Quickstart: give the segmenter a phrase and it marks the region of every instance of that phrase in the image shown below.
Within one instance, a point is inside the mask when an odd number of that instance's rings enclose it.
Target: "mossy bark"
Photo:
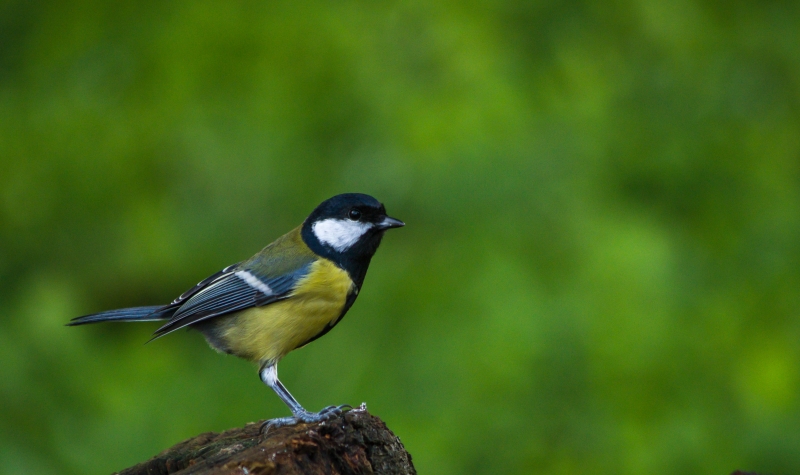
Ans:
[[[243,474],[275,475],[294,474],[416,474],[411,459],[398,437],[393,434],[380,419],[369,414],[365,408],[358,408],[325,422],[290,426],[271,430],[265,435],[259,433],[260,423],[253,423],[220,433],[205,433],[177,444],[149,460],[119,472],[120,475],[145,475],[190,474],[194,475]]]

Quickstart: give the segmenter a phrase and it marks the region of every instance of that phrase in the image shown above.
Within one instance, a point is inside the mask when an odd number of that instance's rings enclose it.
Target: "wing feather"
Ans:
[[[170,304],[178,307],[168,322],[154,332],[154,339],[190,325],[213,318],[257,306],[262,306],[286,298],[298,280],[307,273],[311,262],[308,262],[292,272],[270,278],[260,275],[255,269],[243,269],[236,266],[231,266],[201,282]]]

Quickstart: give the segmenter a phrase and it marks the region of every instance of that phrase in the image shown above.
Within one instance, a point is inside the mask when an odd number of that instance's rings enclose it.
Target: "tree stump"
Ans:
[[[118,475],[160,475],[175,474],[188,475],[255,474],[262,475],[281,474],[416,474],[409,454],[397,436],[392,433],[380,419],[369,414],[364,405],[321,423],[299,424],[270,430],[268,434],[260,434],[261,423],[251,423],[242,428],[233,429],[220,433],[205,433],[177,444],[147,461],[121,471]]]

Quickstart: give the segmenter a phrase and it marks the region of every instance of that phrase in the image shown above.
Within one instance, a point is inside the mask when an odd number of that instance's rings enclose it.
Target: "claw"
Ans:
[[[324,414],[326,415],[330,413],[337,415],[341,414],[347,410],[352,410],[353,408],[351,405],[345,404],[344,405],[334,406],[328,406],[319,411],[320,415]]]
[[[352,410],[352,406],[346,404],[338,406],[329,406],[324,408],[320,411],[315,413],[305,411],[296,413],[294,416],[272,419],[261,424],[260,433],[267,434],[271,428],[278,428],[283,426],[292,425],[302,422],[306,423],[319,422],[327,420],[342,414],[345,409]]]
[[[260,433],[266,435],[271,428],[278,428],[283,426],[296,424],[298,421],[293,417],[285,417],[283,418],[279,418],[273,419],[263,422],[260,428]]]

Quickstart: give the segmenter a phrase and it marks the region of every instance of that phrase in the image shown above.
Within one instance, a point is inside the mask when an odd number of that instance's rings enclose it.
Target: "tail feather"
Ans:
[[[107,311],[74,318],[66,326],[71,326],[108,321],[136,322],[164,320],[169,318],[172,313],[174,313],[174,309],[165,308],[164,306],[147,306],[143,307],[126,308]]]

